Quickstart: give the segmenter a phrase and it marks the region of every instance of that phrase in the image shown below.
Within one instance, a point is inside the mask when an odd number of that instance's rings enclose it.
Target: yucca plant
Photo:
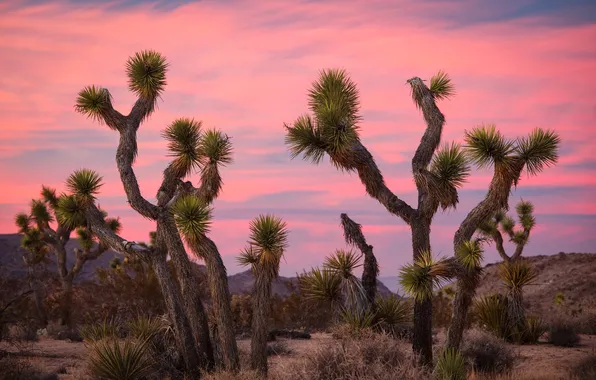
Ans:
[[[120,325],[116,321],[112,320],[105,320],[101,323],[89,324],[82,326],[79,330],[80,335],[86,343],[94,343],[101,340],[116,339],[120,336],[119,335]]]
[[[493,295],[480,297],[474,303],[474,307],[475,315],[481,327],[496,336],[503,339],[509,339],[511,332],[508,320],[508,303],[506,298],[498,294]]]
[[[108,89],[95,86],[88,86],[79,91],[74,110],[105,125],[120,135],[116,158],[118,171],[130,206],[142,216],[158,223],[152,245],[148,247],[107,233],[102,235],[102,240],[112,249],[121,253],[141,256],[154,267],[168,307],[168,314],[177,335],[178,349],[181,353],[188,371],[198,373],[200,368],[211,369],[215,366],[213,350],[206,312],[196,285],[197,280],[183,242],[185,240],[197,256],[205,259],[212,293],[217,312],[218,333],[217,338],[222,348],[223,363],[217,363],[233,372],[239,368],[238,353],[232,330],[233,326],[226,309],[229,302],[226,271],[216,246],[201,230],[201,225],[205,220],[203,213],[192,214],[202,208],[188,198],[178,203],[185,196],[195,196],[206,207],[221,193],[222,183],[220,168],[232,162],[232,147],[230,138],[222,132],[215,129],[203,130],[201,121],[186,117],[177,119],[164,129],[162,136],[166,141],[171,161],[164,171],[161,184],[156,195],[156,202],[152,203],[143,196],[132,165],[138,154],[137,135],[143,131],[139,126],[157,110],[157,102],[165,90],[169,65],[165,57],[157,51],[145,50],[136,53],[127,60],[125,70],[128,80],[128,88],[137,98],[129,114],[125,115],[114,109],[111,95]],[[200,179],[197,187],[184,179],[194,171],[199,171]],[[174,264],[176,272],[175,280],[170,274],[166,262],[168,256]],[[87,223],[94,224],[87,214]]]
[[[529,316],[526,321],[525,328],[523,335],[523,342],[533,344],[537,343],[541,337],[545,334],[548,329],[547,325],[543,322],[541,318],[534,316]]]
[[[458,191],[470,173],[469,161],[483,167],[491,166],[495,170],[488,194],[464,219],[454,237],[454,251],[471,239],[479,226],[497,211],[506,207],[511,187],[516,183],[524,167],[533,175],[554,164],[558,158],[559,137],[552,131],[535,130],[528,137],[515,140],[506,139],[492,126],[481,126],[465,133],[465,145],[445,144],[441,147],[441,139],[445,118],[437,106],[436,101],[447,99],[455,94],[454,84],[445,72],[440,72],[431,78],[429,88],[419,76],[407,80],[415,106],[421,110],[427,127],[412,159],[412,170],[418,193],[418,209],[413,208],[389,189],[372,155],[360,140],[362,118],[359,111],[360,104],[357,86],[343,69],[322,70],[308,93],[309,114],[303,114],[290,124],[283,124],[286,131],[285,141],[292,158],[300,156],[305,160],[318,165],[327,154],[332,165],[342,171],[356,172],[367,193],[384,206],[388,212],[400,218],[409,225],[414,236],[412,249],[414,260],[430,249],[430,224],[438,209],[455,208],[458,202]],[[414,312],[416,325],[412,348],[426,365],[432,363],[432,306],[430,298],[417,298]],[[452,327],[449,331],[448,346],[459,348],[468,310],[474,295],[472,288],[461,285],[456,296]],[[470,285],[468,275],[475,277],[475,273],[459,271],[458,278]]]
[[[343,298],[341,292],[341,278],[337,273],[330,270],[317,268],[313,268],[308,272],[306,272],[298,276],[301,294],[302,293],[306,301],[312,304],[325,303],[331,306],[331,310],[338,310],[343,303]]]
[[[357,331],[363,329],[370,329],[375,327],[379,324],[375,320],[375,312],[368,310],[363,310],[353,311],[349,309],[343,309],[341,313],[341,321],[352,329],[352,331]]]
[[[132,320],[127,323],[127,326],[130,333],[130,336],[143,341],[151,339],[154,336],[167,327],[162,318],[155,317],[151,318],[142,316],[140,316]]]
[[[509,301],[508,314],[509,319],[508,322],[515,340],[521,343],[526,326],[525,310],[523,304],[523,287],[532,284],[539,275],[530,264],[524,260],[514,260],[516,261],[502,263],[499,267],[499,274],[504,283],[507,288]]]
[[[467,373],[464,359],[460,352],[454,349],[445,349],[438,358],[434,372],[437,379],[444,380],[467,380]]]
[[[385,324],[389,326],[393,326],[411,322],[411,313],[412,311],[410,305],[403,299],[395,295],[391,295],[386,297],[379,297],[376,302],[375,313],[375,320],[379,323]]]
[[[99,378],[109,380],[138,380],[151,374],[151,368],[152,364],[147,354],[147,349],[148,341],[135,341],[128,339],[123,342],[116,340],[102,340],[94,343],[90,348],[89,365],[91,373]]]
[[[405,292],[411,295],[416,301],[431,299],[434,291],[444,280],[450,278],[451,274],[447,263],[444,259],[438,260],[434,259],[430,251],[424,251],[420,255],[413,263],[403,266],[400,272],[400,283]]]
[[[267,359],[267,353],[268,321],[271,304],[271,282],[278,277],[280,262],[288,245],[288,231],[286,223],[280,218],[273,215],[261,215],[249,223],[250,236],[247,247],[241,254],[238,260],[241,265],[250,266],[255,277],[253,296],[252,334],[251,345],[251,365],[253,370],[266,375],[268,370]]]
[[[81,169],[73,172],[66,180],[66,184],[69,194],[64,193],[57,195],[56,190],[42,185],[41,198],[32,200],[30,204],[30,213],[20,213],[16,215],[15,222],[19,232],[23,234],[21,244],[26,250],[24,258],[27,265],[31,270],[49,254],[54,254],[58,265],[57,270],[62,289],[60,313],[60,320],[62,325],[72,327],[72,303],[73,281],[83,268],[87,261],[95,260],[107,250],[107,246],[99,241],[98,235],[87,227],[84,208],[88,205],[92,206],[102,185],[102,177],[93,170]],[[121,229],[121,224],[118,218],[108,218],[106,213],[100,210],[101,214],[97,221],[100,227],[118,234]],[[74,264],[69,266],[66,259],[68,254],[66,246],[71,237],[71,232],[76,232],[80,248],[73,248],[75,259]],[[38,285],[33,284],[36,293],[37,305],[41,315],[45,314],[40,297]]]
[[[360,279],[353,274],[354,270],[361,266],[362,255],[358,255],[352,250],[337,250],[331,255],[326,257],[323,264],[324,269],[336,274],[341,279],[339,292],[340,290],[344,303],[344,307],[356,312],[362,312],[366,309],[367,303],[367,295]]]

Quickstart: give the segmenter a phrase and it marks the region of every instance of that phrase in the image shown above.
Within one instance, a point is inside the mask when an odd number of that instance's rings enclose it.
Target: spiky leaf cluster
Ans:
[[[147,99],[156,99],[163,91],[166,85],[166,75],[168,64],[164,56],[157,52],[152,50],[144,50],[129,58],[126,64],[126,71],[128,78],[128,83],[129,89],[140,97]]]
[[[171,156],[173,156],[174,160],[171,165],[176,171],[178,177],[183,177],[190,173],[192,169],[199,166],[201,158],[201,154],[199,146],[201,129],[201,122],[186,118],[180,118],[171,123],[161,134],[168,142],[167,146]]]
[[[30,204],[31,212],[31,217],[37,224],[37,225],[41,227],[46,226],[50,223],[54,221],[54,218],[49,211],[45,203],[41,200],[32,200]]]
[[[517,145],[516,149],[519,157],[522,158],[525,163],[528,174],[535,175],[543,171],[545,168],[553,166],[558,160],[558,147],[560,143],[560,138],[553,130],[543,130],[537,127],[526,137],[518,139]]]
[[[435,288],[439,286],[443,280],[450,278],[451,274],[445,260],[435,260],[430,251],[422,251],[412,263],[402,267],[400,273],[400,283],[405,292],[411,295],[417,300],[425,300],[431,298]]]
[[[58,199],[58,205],[55,213],[58,222],[68,230],[74,230],[78,227],[85,226],[86,222],[84,210],[83,206],[77,196],[62,194]]]
[[[97,121],[103,121],[103,117],[111,106],[112,97],[107,89],[93,85],[91,86],[87,86],[80,91],[78,95],[74,106],[76,111],[88,117]],[[113,127],[109,123],[108,126]]]
[[[83,250],[88,251],[92,249],[94,242],[94,237],[92,233],[86,228],[80,228],[80,227],[76,229],[77,236],[79,240],[79,243],[83,249]]]
[[[322,270],[319,268],[314,268],[309,272],[305,273],[299,277],[299,281],[301,292],[307,301],[312,303],[327,302],[333,306],[340,305],[342,301],[341,288],[341,277],[328,270]]]
[[[453,84],[447,73],[441,70],[431,78],[430,85],[430,90],[433,95],[435,99],[440,100],[447,99],[455,95],[455,89]]]
[[[280,261],[284,252],[288,245],[288,231],[286,223],[280,218],[273,215],[268,214],[266,215],[260,215],[249,223],[250,234],[248,242],[250,246],[242,252],[238,260],[241,265],[251,265],[256,274],[262,274],[271,279],[278,276]]]
[[[30,219],[29,215],[26,214],[21,212],[22,213],[18,213],[15,217],[15,225],[19,228],[18,232],[20,233],[24,233],[28,231],[31,227],[30,223]]]
[[[375,319],[380,323],[384,323],[391,326],[401,324],[407,323],[411,321],[411,307],[404,300],[394,295],[378,298],[375,303]]]
[[[462,187],[470,173],[470,168],[466,154],[462,150],[459,144],[452,143],[450,144],[444,144],[434,155],[429,168],[430,175],[427,179],[427,188],[432,197],[437,200],[443,209],[451,207],[455,208],[459,200],[457,190],[458,188]]]
[[[233,162],[232,155],[233,151],[230,137],[218,130],[214,129],[209,129],[201,136],[200,143],[200,150],[206,165],[207,163],[214,164],[218,164],[224,166]]]
[[[42,198],[51,208],[55,210],[57,206],[58,202],[58,197],[56,194],[56,190],[52,188],[45,186],[42,185],[42,189],[41,194]]]
[[[171,210],[178,228],[182,235],[189,241],[198,241],[209,231],[211,223],[211,218],[212,210],[208,205],[195,195],[186,195],[179,198],[174,204]]]
[[[465,140],[467,152],[471,161],[480,168],[485,168],[497,164],[506,164],[511,157],[514,150],[514,142],[506,139],[496,128],[493,124],[485,126],[481,126],[465,132]]]
[[[466,270],[471,271],[478,270],[481,266],[484,251],[481,245],[481,241],[477,239],[473,240],[467,241],[460,245],[455,253],[457,259],[463,266]]]
[[[510,293],[520,293],[523,287],[532,284],[537,279],[538,275],[534,267],[524,260],[516,260],[514,261],[500,264],[499,269],[499,274]]]
[[[80,169],[75,171],[67,178],[66,183],[67,188],[72,194],[76,195],[79,200],[84,203],[87,202],[93,202],[102,185],[102,177],[95,171],[88,169]]]

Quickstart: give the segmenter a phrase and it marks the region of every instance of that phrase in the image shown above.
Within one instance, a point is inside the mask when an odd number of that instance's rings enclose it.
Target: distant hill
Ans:
[[[0,275],[11,277],[24,277],[26,273],[22,257],[23,250],[20,246],[21,235],[17,234],[0,234]],[[97,259],[86,263],[76,280],[77,282],[86,281],[94,281],[97,268],[105,268],[109,266],[109,262],[115,257],[123,257],[119,253],[109,250]],[[232,294],[242,294],[251,293],[254,280],[251,270],[250,270],[228,276],[229,289]],[[297,277],[280,277],[272,283],[272,293],[285,297],[291,294],[291,289],[285,284],[288,282],[296,286],[297,282]],[[73,248],[81,247],[76,239],[71,239],[67,244],[67,262],[69,266],[73,266],[74,260]],[[382,282],[378,281],[378,291],[380,295],[387,296],[393,293]],[[205,266],[200,264],[195,263],[195,267],[199,272],[206,273]],[[49,258],[53,262],[47,266],[52,270],[55,268],[55,258],[52,254]]]

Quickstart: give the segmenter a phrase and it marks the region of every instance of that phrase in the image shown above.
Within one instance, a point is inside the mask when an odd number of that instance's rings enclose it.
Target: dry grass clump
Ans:
[[[288,345],[286,341],[276,341],[268,343],[267,348],[267,356],[285,356],[290,355],[294,352],[293,351]]]
[[[44,374],[42,370],[29,361],[13,358],[15,357],[7,356],[0,359],[0,380],[58,380],[58,376],[55,374]]]
[[[501,373],[510,371],[513,366],[515,357],[513,351],[509,348],[505,342],[488,333],[478,330],[472,330],[466,334],[462,348],[462,354],[466,360],[467,364],[475,371],[482,373]]]
[[[596,380],[596,350],[588,356],[581,360],[571,369],[570,374],[571,377],[577,379],[592,380]]]

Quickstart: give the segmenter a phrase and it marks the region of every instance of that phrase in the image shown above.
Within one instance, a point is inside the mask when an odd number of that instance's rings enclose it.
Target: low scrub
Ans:
[[[102,323],[85,325],[79,329],[79,332],[84,341],[88,343],[92,343],[103,340],[108,339],[114,338],[118,338],[120,334],[120,326],[115,321],[111,320],[104,320]]]
[[[434,372],[435,376],[438,380],[466,380],[467,378],[466,365],[463,357],[456,349],[447,349],[441,353],[437,361]]]
[[[461,352],[467,363],[474,371],[482,373],[500,373],[509,371],[513,366],[515,357],[513,352],[504,341],[486,332],[476,330],[472,330],[466,334]]]
[[[574,347],[580,342],[580,338],[573,324],[567,321],[560,319],[552,322],[549,326],[548,333],[549,343],[550,343],[556,346],[567,347]]]
[[[593,353],[576,363],[571,369],[570,374],[571,378],[580,379],[592,380],[596,379],[596,352]]]
[[[144,341],[140,342],[127,339],[123,342],[112,339],[96,341],[90,346],[89,368],[92,374],[99,378],[107,380],[134,380],[150,374],[152,369],[152,364],[147,352],[148,341]]]

